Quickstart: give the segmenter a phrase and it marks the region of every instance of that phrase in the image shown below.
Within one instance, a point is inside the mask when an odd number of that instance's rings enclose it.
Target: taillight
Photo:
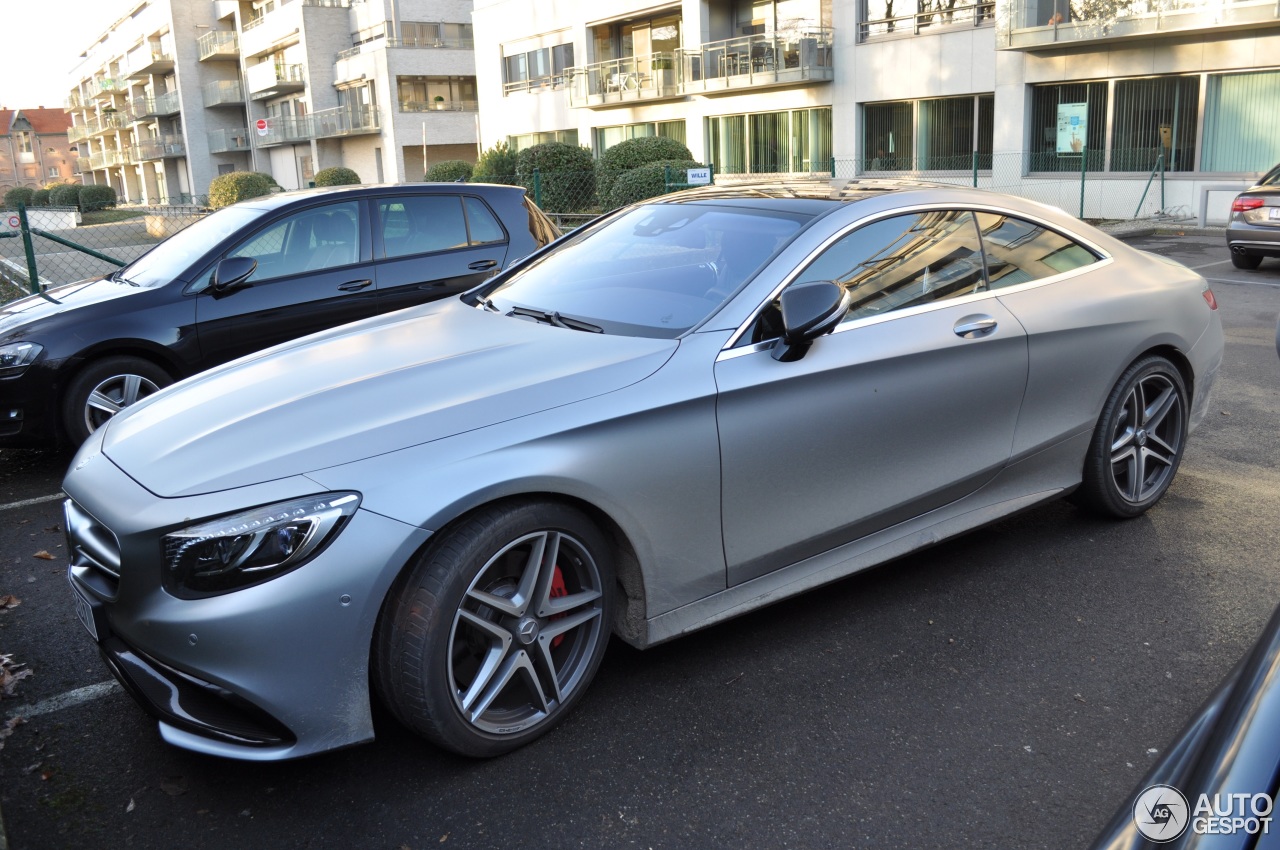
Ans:
[[[1202,292],[1202,296],[1212,311],[1216,311],[1218,308],[1218,304],[1215,296],[1210,286],[1206,283]]]
[[[1240,196],[1235,199],[1231,208],[1232,212],[1243,212],[1260,208],[1265,204],[1263,198]]]

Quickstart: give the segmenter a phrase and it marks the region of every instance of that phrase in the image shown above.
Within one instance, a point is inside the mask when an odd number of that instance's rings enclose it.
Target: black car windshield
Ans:
[[[204,254],[228,236],[266,214],[268,210],[249,207],[234,206],[220,210],[202,218],[161,242],[132,263],[117,272],[116,277],[130,284],[149,288],[164,285],[178,277]]]
[[[804,213],[740,206],[686,203],[645,205],[619,215],[599,226],[564,238],[556,247],[489,293],[486,306],[517,318],[621,335],[672,338],[682,334],[715,311],[812,217]]]

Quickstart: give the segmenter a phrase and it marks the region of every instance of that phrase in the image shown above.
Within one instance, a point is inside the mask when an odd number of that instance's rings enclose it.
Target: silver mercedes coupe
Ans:
[[[1204,279],[1182,266],[1132,249],[1052,207],[976,190],[907,182],[819,181],[694,189],[622,209],[554,242],[466,295],[340,327],[240,359],[154,394],[92,433],[63,483],[74,607],[117,678],[157,719],[165,741],[200,752],[253,760],[288,759],[372,739],[375,698],[403,723],[450,751],[497,756],[548,732],[584,695],[612,634],[637,647],[650,646],[852,574],[1065,494],[1093,512],[1125,519],[1149,510],[1171,485],[1190,434],[1203,418],[1224,347],[1216,301]]]

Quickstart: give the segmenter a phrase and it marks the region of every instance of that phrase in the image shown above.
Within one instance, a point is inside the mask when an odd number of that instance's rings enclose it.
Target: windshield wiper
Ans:
[[[488,296],[479,296],[477,300],[479,305],[484,309],[491,312],[500,313],[499,309]]]
[[[117,271],[111,274],[108,279],[114,282],[124,283],[136,288],[141,285],[122,276],[121,272]]]
[[[603,328],[585,321],[562,316],[558,311],[545,311],[539,309],[515,306],[506,315],[513,316],[528,317],[540,322],[558,327],[594,333],[603,333]]]

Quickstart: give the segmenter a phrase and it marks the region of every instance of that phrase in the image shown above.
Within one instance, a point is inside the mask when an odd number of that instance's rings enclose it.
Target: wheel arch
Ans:
[[[188,372],[166,347],[143,340],[110,340],[88,348],[67,359],[58,373],[59,393],[82,371],[91,364],[105,358],[121,356],[131,356],[146,360],[164,370],[176,381],[188,376]]]
[[[1194,386],[1195,378],[1193,368],[1189,360],[1182,351],[1172,345],[1165,344],[1152,347],[1144,351],[1121,371],[1126,371],[1131,365],[1148,356],[1160,356],[1172,363],[1178,371],[1183,379],[1189,402],[1194,398]]]

